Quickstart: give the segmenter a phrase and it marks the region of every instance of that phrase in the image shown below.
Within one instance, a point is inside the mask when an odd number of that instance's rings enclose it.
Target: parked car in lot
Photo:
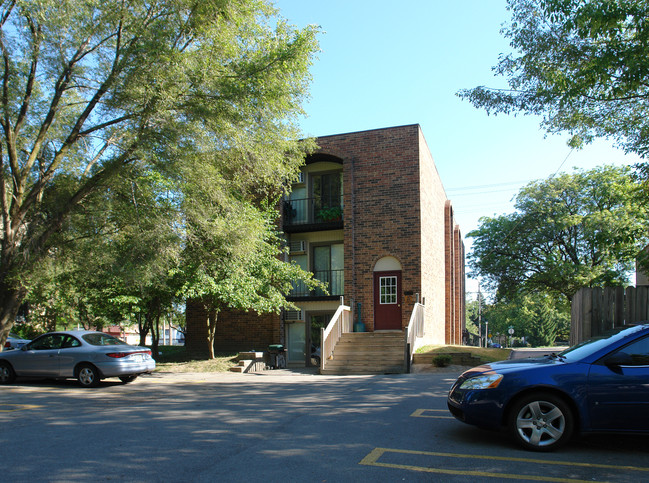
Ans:
[[[45,334],[16,350],[0,352],[0,384],[10,384],[18,377],[31,377],[60,379],[76,378],[83,387],[96,387],[102,378],[119,377],[123,383],[132,382],[138,375],[151,372],[156,367],[149,348],[132,346],[106,333],[89,331],[64,331]]]
[[[20,338],[19,336],[15,334],[10,332],[5,343],[4,350],[17,349],[30,342],[30,340]]]
[[[469,424],[489,429],[505,429],[526,449],[540,451],[553,450],[566,443],[574,433],[599,432],[649,432],[649,323],[624,329],[612,335],[587,341],[559,353],[540,358],[503,361],[480,366],[463,373],[452,386],[447,401],[450,412],[459,420]]]

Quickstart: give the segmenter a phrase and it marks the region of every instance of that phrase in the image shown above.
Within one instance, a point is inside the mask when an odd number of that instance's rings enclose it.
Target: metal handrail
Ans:
[[[321,370],[325,369],[325,361],[333,358],[333,353],[336,345],[343,333],[347,333],[352,331],[352,325],[351,308],[343,304],[343,299],[341,296],[341,303],[326,328],[321,328]]]
[[[300,281],[294,282],[294,284],[289,295],[293,297],[299,297],[322,296],[326,295],[335,296],[341,296],[344,292],[344,270],[322,270],[314,271],[314,278],[326,284],[327,294],[321,289],[312,290],[307,286],[305,282]]]
[[[417,338],[423,337],[424,333],[425,310],[425,306],[418,302],[415,302],[412,313],[407,327],[405,331],[406,332],[405,337],[406,342],[405,345],[405,371],[409,373],[413,354],[416,349]]]
[[[325,223],[337,221],[341,221],[343,214],[343,207],[342,202],[330,201],[326,201],[319,198],[304,198],[302,199],[289,199],[284,202],[284,224],[289,226],[318,223]]]

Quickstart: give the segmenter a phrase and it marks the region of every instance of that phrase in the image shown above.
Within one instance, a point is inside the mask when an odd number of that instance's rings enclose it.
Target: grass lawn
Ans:
[[[475,356],[480,358],[485,362],[493,362],[508,359],[512,349],[485,348],[469,346],[441,346],[429,345],[419,348],[416,353],[422,353],[434,355],[438,353],[470,353]]]
[[[156,372],[171,372],[175,373],[190,372],[228,372],[230,368],[237,364],[237,353],[219,354],[217,352],[215,359],[210,360],[204,359],[193,359],[184,346],[159,346],[160,354],[157,359],[156,366]],[[474,355],[481,358],[485,362],[491,362],[508,359],[511,349],[482,348],[469,346],[435,346],[429,345],[418,349],[416,353],[425,353],[433,355],[437,353],[469,352]]]
[[[236,358],[238,354],[221,354],[217,353],[215,359],[193,359],[187,352],[185,346],[160,346],[158,349],[161,354],[157,357],[155,372],[172,372],[176,373],[189,372],[228,372],[230,368],[237,364]]]

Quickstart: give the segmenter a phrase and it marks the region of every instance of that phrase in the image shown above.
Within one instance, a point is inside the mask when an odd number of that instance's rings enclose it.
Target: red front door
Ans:
[[[374,272],[374,312],[375,316],[374,325],[375,330],[402,330],[401,291],[401,271],[387,271],[385,272]]]

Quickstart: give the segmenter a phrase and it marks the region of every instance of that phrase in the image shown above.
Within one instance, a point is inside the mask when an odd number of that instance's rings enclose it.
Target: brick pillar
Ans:
[[[445,264],[445,294],[444,298],[445,308],[445,325],[444,336],[445,344],[453,344],[453,339],[452,335],[453,331],[454,311],[454,284],[455,280],[454,265],[454,250],[455,246],[453,234],[453,211],[450,201],[446,201],[444,213],[444,238],[445,252],[444,256]]]
[[[455,280],[454,289],[454,340],[453,344],[462,345],[462,340],[464,313],[464,252],[460,228],[456,225],[453,233],[454,237],[454,270],[453,276]]]

